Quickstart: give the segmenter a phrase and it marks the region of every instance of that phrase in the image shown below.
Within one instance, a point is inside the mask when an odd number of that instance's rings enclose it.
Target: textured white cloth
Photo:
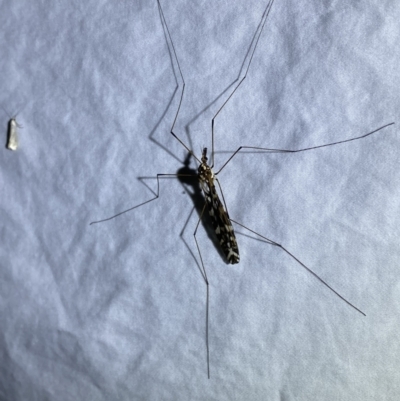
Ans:
[[[236,226],[241,263],[227,266],[201,224],[197,236],[210,283],[210,381],[207,377],[205,334],[206,288],[197,264],[198,254],[192,235],[199,215],[191,212],[194,202],[178,179],[160,179],[161,198],[105,223],[89,226],[90,221],[102,219],[145,201],[153,196],[143,183],[156,190],[156,179],[139,181],[137,177],[153,177],[158,173],[177,173],[187,152],[169,133],[179,102],[180,87],[176,90],[172,50],[167,43],[156,0],[112,1],[5,1],[0,1],[0,60],[1,80],[0,95],[2,135],[6,144],[7,119],[19,111],[19,150],[1,149],[0,186],[0,400],[287,400],[395,400],[399,396],[400,252],[400,200],[399,71],[400,4],[397,0],[352,2],[276,0],[262,34],[246,80],[215,120],[215,151],[229,151],[243,145],[291,149],[308,147],[363,135],[389,122],[398,123],[362,140],[297,154],[238,154],[219,175],[230,217],[285,247],[336,290],[367,314],[366,318],[347,305],[282,250],[248,237],[250,233]],[[225,90],[237,77],[267,2],[258,0],[204,1],[163,0],[162,5],[187,86],[174,132],[199,155],[204,145],[211,149],[211,119],[230,94]],[[228,153],[215,153],[216,171],[228,157]]]

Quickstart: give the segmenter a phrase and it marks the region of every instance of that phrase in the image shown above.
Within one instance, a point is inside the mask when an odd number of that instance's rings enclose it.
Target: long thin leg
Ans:
[[[243,77],[234,88],[233,90],[227,99],[218,110],[212,119],[211,125],[212,143],[211,164],[211,168],[215,167],[214,166],[214,127],[215,119],[230,100],[235,93],[246,78],[251,64],[261,35],[265,25],[267,19],[273,4],[275,0],[269,0],[256,31],[251,42],[249,50],[250,56],[248,64]],[[253,51],[250,50],[254,44]]]
[[[110,217],[100,220],[91,222],[89,225],[100,223],[111,220],[119,216],[137,208],[153,201],[159,198],[160,187],[159,178],[168,178],[185,177],[189,177],[187,176],[193,177],[193,175],[179,174],[169,174],[159,173],[156,177],[152,177],[157,179],[157,192],[155,193],[152,191],[155,195],[154,197],[148,200],[116,214]]]
[[[182,89],[181,93],[178,107],[174,119],[173,123],[170,130],[171,135],[180,142],[183,147],[200,163],[202,162],[195,156],[192,150],[188,148],[184,142],[174,133],[174,129],[180,109],[182,104],[185,88],[185,82],[180,65],[172,38],[161,6],[160,0],[157,0],[158,5],[161,16],[166,28],[167,32],[175,58],[182,81]]]
[[[229,219],[234,223],[249,231],[254,234],[258,236],[267,243],[271,245],[276,246],[280,248],[296,261],[303,267],[323,284],[337,296],[354,309],[358,312],[365,316],[367,315],[347,300],[335,290],[325,281],[309,268],[288,250],[280,244],[260,234],[253,230],[234,220]]]
[[[218,175],[233,158],[235,156],[241,151],[246,149],[250,149],[257,152],[256,153],[295,153],[317,149],[325,147],[332,146],[361,139],[365,138],[384,129],[390,126],[396,124],[393,122],[388,124],[387,124],[376,129],[366,134],[359,136],[339,141],[331,143],[299,149],[294,150],[286,149],[265,148],[261,147],[247,146],[241,146],[235,151],[233,153],[222,166],[215,174]],[[225,151],[223,152],[217,152],[220,153],[226,153]],[[254,152],[246,152],[248,153],[252,153]],[[246,153],[245,151],[241,153]]]
[[[212,141],[211,164],[212,169],[214,165],[214,121],[219,114],[245,79],[249,70],[256,49],[262,32],[264,28],[268,15],[275,0],[269,0],[262,17],[260,23],[252,40],[249,51],[250,55],[249,61],[244,75],[237,84],[227,99],[217,111],[212,120]],[[179,61],[171,35],[161,5],[160,0],[157,0],[159,10],[166,28],[166,30],[175,58],[182,81],[182,89],[178,106],[170,132],[173,137],[178,140],[183,147],[200,163],[201,162],[187,145],[174,133],[174,129],[181,107],[185,89],[185,82]],[[252,46],[254,46],[252,52],[251,50]],[[238,77],[236,81],[240,78]]]
[[[202,275],[206,285],[206,342],[207,364],[207,371],[208,379],[210,379],[210,368],[209,345],[209,284],[206,272],[201,253],[199,245],[196,236],[198,228],[204,212],[206,208],[206,203],[204,206],[196,226],[195,230],[193,234],[200,259],[202,268]]]

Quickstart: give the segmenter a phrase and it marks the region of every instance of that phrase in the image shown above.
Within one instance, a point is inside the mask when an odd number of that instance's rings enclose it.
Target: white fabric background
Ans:
[[[190,250],[197,256],[192,234],[198,217],[192,213],[182,240],[179,235],[188,218],[194,202],[177,179],[162,180],[160,199],[106,223],[89,227],[89,222],[104,218],[151,198],[151,192],[136,178],[179,171],[186,151],[168,134],[178,105],[175,80],[156,0],[112,1],[1,0],[0,70],[1,74],[0,103],[11,115],[20,111],[20,147],[17,152],[1,149],[0,346],[0,399],[9,400],[396,400],[400,391],[399,346],[400,302],[400,199],[399,72],[400,4],[397,0],[365,1],[276,0],[259,44],[247,79],[216,120],[216,150],[233,150],[242,145],[288,148],[306,147],[362,135],[393,121],[398,123],[364,140],[299,154],[238,155],[219,176],[231,217],[286,247],[327,282],[366,313],[366,318],[354,311],[281,250],[239,234],[245,231],[237,227],[241,261],[237,266],[226,265],[200,225],[198,237],[210,282],[210,337],[211,379],[207,380],[205,354],[205,286]],[[211,118],[228,95],[223,92],[236,77],[267,2],[258,0],[204,1],[162,0],[162,4],[186,81],[186,92],[175,130],[186,143],[191,138],[196,154],[210,144]],[[8,115],[1,109],[2,136],[5,145]],[[227,154],[216,154],[216,166],[221,166]],[[150,139],[150,135],[177,158]],[[155,179],[145,183],[155,189]]]

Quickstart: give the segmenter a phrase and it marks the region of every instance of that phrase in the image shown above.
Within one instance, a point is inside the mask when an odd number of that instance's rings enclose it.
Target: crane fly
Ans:
[[[157,181],[157,189],[153,198],[105,219],[95,221],[89,224],[94,224],[110,220],[127,212],[142,206],[159,198],[160,194],[160,178],[182,177],[197,177],[199,185],[204,196],[204,204],[201,210],[200,215],[193,234],[198,252],[201,267],[200,271],[206,287],[206,328],[205,332],[207,375],[210,379],[209,313],[209,283],[199,244],[196,235],[205,210],[207,209],[216,237],[227,262],[231,264],[237,264],[240,260],[238,244],[234,233],[233,223],[255,235],[266,243],[278,247],[291,257],[338,297],[358,312],[365,316],[363,312],[346,299],[282,245],[258,233],[240,222],[230,218],[220,183],[217,176],[237,154],[246,150],[258,153],[298,153],[341,144],[365,138],[395,123],[390,123],[382,126],[366,134],[335,142],[299,149],[285,149],[267,148],[243,145],[234,150],[218,170],[214,173],[214,121],[247,77],[257,46],[273,4],[275,0],[269,0],[250,44],[249,50],[245,58],[244,74],[240,79],[241,73],[231,85],[235,86],[232,90],[211,120],[211,161],[208,165],[207,147],[203,147],[201,157],[197,157],[193,151],[174,131],[175,126],[183,101],[186,85],[174,44],[160,1],[157,1],[161,20],[169,49],[177,66],[182,83],[180,95],[179,102],[171,128],[170,133],[186,150],[189,156],[194,158],[198,164],[197,173],[164,174],[159,173],[154,177]]]

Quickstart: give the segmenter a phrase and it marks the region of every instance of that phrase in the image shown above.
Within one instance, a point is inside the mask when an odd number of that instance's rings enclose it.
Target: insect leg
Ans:
[[[158,5],[160,14],[163,22],[165,26],[167,35],[169,39],[170,43],[178,68],[179,72],[182,82],[182,89],[180,97],[179,103],[174,119],[173,123],[170,130],[171,135],[176,139],[177,139],[182,146],[200,163],[201,162],[195,155],[191,149],[174,133],[174,129],[181,107],[183,99],[185,88],[185,82],[181,68],[170,32],[161,6],[160,0],[157,0]],[[179,87],[179,82],[178,85]]]
[[[207,365],[207,371],[208,379],[210,379],[210,368],[209,345],[209,284],[206,272],[201,253],[200,248],[196,236],[198,228],[206,208],[206,203],[204,206],[196,226],[193,234],[200,259],[201,265],[201,273],[203,278],[206,285],[206,343]]]
[[[235,151],[231,155],[218,171],[214,174],[219,174],[225,167],[239,152],[244,153],[295,153],[312,150],[325,147],[337,145],[365,138],[382,130],[396,123],[392,122],[376,129],[366,134],[359,136],[343,140],[325,144],[299,149],[289,150],[291,149],[284,149],[268,148],[249,146],[241,146]],[[247,152],[240,152],[247,149],[251,151]],[[220,153],[229,153],[226,151],[221,151]]]
[[[154,194],[155,196],[152,198],[148,200],[116,214],[110,217],[100,220],[91,222],[90,225],[100,223],[111,220],[121,215],[153,201],[159,198],[160,192],[160,187],[159,178],[168,178],[183,177],[188,176],[193,177],[193,175],[175,174],[164,173],[160,173],[155,177],[150,177],[152,178],[156,178],[157,180],[157,191],[155,192],[151,190]],[[142,177],[140,178],[144,178],[146,177]]]
[[[256,235],[260,237],[266,243],[280,248],[297,262],[316,278],[331,291],[351,307],[363,315],[365,316],[367,315],[351,303],[340,294],[334,289],[325,281],[309,268],[295,256],[282,245],[262,235],[240,223],[232,219],[231,218],[231,222],[232,222],[238,225]]]
[[[211,168],[215,167],[214,166],[214,123],[216,118],[232,97],[246,78],[252,62],[254,55],[256,49],[261,35],[273,4],[275,0],[269,0],[260,21],[252,40],[248,51],[243,62],[242,68],[236,81],[240,79],[241,72],[245,65],[245,61],[248,55],[250,54],[249,60],[244,75],[236,85],[231,93],[213,117],[211,124],[212,145],[211,162]]]

